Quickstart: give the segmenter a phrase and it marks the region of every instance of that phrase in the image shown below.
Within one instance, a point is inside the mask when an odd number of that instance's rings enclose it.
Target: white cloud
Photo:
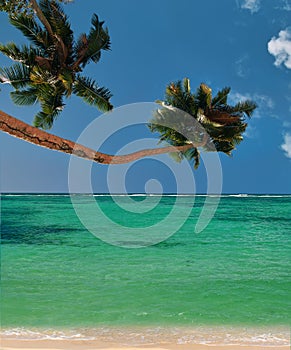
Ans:
[[[269,53],[275,56],[275,66],[279,66],[283,64],[289,69],[291,69],[291,27],[289,27],[284,30],[280,31],[279,34],[278,38],[274,37],[268,42],[268,49]]]
[[[273,109],[274,107],[274,102],[269,96],[258,94],[254,94],[253,98],[256,103],[257,103],[259,107],[267,109]]]
[[[281,8],[282,10],[291,11],[291,3],[289,3],[289,0],[284,0],[282,1],[283,3],[283,7]]]
[[[232,103],[236,103],[240,101],[248,100],[252,100],[253,101],[258,105],[259,109],[264,111],[269,110],[274,108],[274,102],[269,96],[256,93],[252,94],[249,93],[243,94],[236,92],[230,94],[230,102]]]
[[[278,5],[274,7],[275,9],[285,11],[291,11],[291,0],[279,0],[279,3],[275,4]]]
[[[229,104],[235,104],[239,102],[247,100],[251,100],[255,102],[259,108],[255,110],[252,119],[258,119],[265,116],[274,116],[272,111],[274,108],[274,103],[272,99],[268,96],[260,94],[255,93],[254,95],[249,93],[243,94],[236,92],[232,92],[229,96]],[[252,121],[250,121],[244,134],[245,137],[252,138],[257,138],[259,133]]]
[[[235,61],[235,66],[236,72],[239,77],[244,78],[248,76],[250,71],[248,67],[249,56],[246,54]]]
[[[274,103],[272,99],[268,96],[256,93],[252,94],[248,93],[244,94],[242,94],[238,92],[232,92],[229,96],[229,102],[230,104],[234,104],[247,100],[251,100],[255,102],[258,106],[258,109],[256,110],[255,111],[252,119],[256,118],[260,118],[263,116],[267,115],[269,116],[271,114],[270,109],[271,111],[274,107]],[[255,138],[258,136],[258,132],[255,126],[249,122],[245,134],[243,135],[249,138]]]
[[[241,8],[245,9],[250,10],[252,14],[259,11],[260,7],[260,0],[243,0],[243,2],[241,6]]]
[[[281,146],[281,148],[285,153],[286,157],[291,158],[291,134],[288,134],[288,133],[284,135],[284,142]]]
[[[283,121],[283,127],[286,128],[290,128],[291,126],[291,122],[287,121]],[[291,109],[290,107],[290,111],[291,113]]]

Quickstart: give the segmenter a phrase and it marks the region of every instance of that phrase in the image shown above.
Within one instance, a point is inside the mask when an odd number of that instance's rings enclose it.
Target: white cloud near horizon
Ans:
[[[283,64],[289,69],[291,69],[291,27],[287,27],[285,30],[281,30],[278,37],[273,37],[268,43],[268,52],[274,56],[275,60],[274,64],[278,67],[282,64]]]
[[[291,159],[291,134],[287,133],[282,137],[284,138],[284,142],[281,146],[281,148],[285,153],[285,155],[286,157]]]
[[[260,0],[243,0],[243,3],[241,4],[241,8],[245,9],[250,10],[252,14],[259,11],[260,7]]]
[[[258,107],[265,110],[268,109],[273,109],[274,107],[274,102],[270,96],[264,95],[256,93],[252,94],[248,93],[243,94],[236,92],[231,92],[230,97],[230,102],[232,103],[236,103],[240,101],[251,100],[257,103]]]

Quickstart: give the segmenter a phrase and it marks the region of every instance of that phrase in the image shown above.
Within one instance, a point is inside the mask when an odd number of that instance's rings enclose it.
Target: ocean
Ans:
[[[128,342],[129,330],[134,344],[146,334],[152,336],[170,333],[177,335],[177,341],[199,339],[190,330],[199,330],[201,342],[210,344],[222,336],[222,329],[228,330],[230,342],[249,341],[255,344],[276,345],[288,345],[290,336],[286,330],[290,323],[291,302],[290,298],[291,266],[290,252],[291,232],[291,195],[221,195],[216,212],[206,228],[200,232],[195,232],[195,227],[207,196],[148,196],[138,195],[127,197],[103,195],[89,196],[76,194],[73,199],[88,219],[78,217],[69,195],[26,194],[2,194],[1,199],[2,225],[1,248],[1,316],[2,334],[12,337],[32,338],[64,337],[83,339],[92,339],[99,334],[105,337],[109,329],[118,329],[120,340],[125,333]],[[156,227],[164,232],[156,243],[155,238]],[[187,210],[187,216],[182,223],[178,223],[181,214]],[[130,234],[124,241],[123,236],[126,229]],[[94,205],[98,206],[98,212],[94,217]],[[209,339],[209,328],[214,338]],[[87,229],[94,226],[93,234]]]

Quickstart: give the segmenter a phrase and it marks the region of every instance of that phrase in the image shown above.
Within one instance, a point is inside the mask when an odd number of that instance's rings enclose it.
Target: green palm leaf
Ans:
[[[35,88],[30,88],[26,90],[17,90],[10,93],[11,98],[14,103],[18,105],[32,105],[36,103],[37,101],[37,94],[36,96],[37,89]]]
[[[181,163],[184,158],[184,156],[182,152],[170,152],[169,155],[172,159],[178,163]]]
[[[55,1],[41,0],[39,3],[40,8],[50,24],[54,33],[58,35],[62,40],[66,47],[67,48],[71,47],[73,43],[73,33],[71,29],[71,26],[69,22],[68,17],[64,12],[61,6]]]
[[[74,83],[73,92],[78,96],[82,98],[86,102],[91,105],[97,106],[101,111],[110,111],[113,107],[109,100],[112,95],[108,89],[104,87],[98,87],[95,81],[89,78],[83,77],[78,75]]]
[[[15,61],[18,61],[28,66],[32,66],[35,62],[35,58],[36,56],[40,56],[44,53],[41,50],[33,48],[34,47],[23,45],[20,49],[15,43],[11,42],[5,45],[1,44],[0,45],[0,52],[1,52],[10,58]]]
[[[246,101],[240,102],[238,102],[235,106],[231,107],[231,113],[243,113],[247,115],[249,117],[251,117],[254,111],[257,107],[256,103],[252,102],[254,101],[247,100]]]
[[[43,84],[47,85],[51,84],[53,87],[58,81],[58,77],[54,76],[51,72],[38,66],[34,66],[31,70],[30,74],[30,78],[31,84],[36,85]]]
[[[220,141],[214,140],[213,143],[217,152],[222,152],[228,155],[229,156],[231,156],[231,152],[235,149],[235,144],[233,142],[229,141]]]
[[[183,83],[183,85],[185,93],[190,94],[191,94],[190,81],[188,78],[184,78]]]
[[[195,99],[193,98],[193,94],[191,94],[190,87],[190,83],[189,79],[186,78],[182,81],[184,82],[180,81],[173,82],[168,85],[166,89],[165,98],[165,104],[167,105],[174,106],[190,114],[195,114],[196,112],[196,108]]]
[[[47,114],[53,114],[56,110],[60,111],[62,110],[64,106],[63,101],[64,90],[61,84],[57,83],[56,85],[50,84],[42,84],[37,86],[37,89],[36,94],[38,98],[38,99],[41,103],[42,111]]]
[[[159,132],[159,142],[166,141],[172,145],[177,146],[189,144],[189,140],[200,143],[203,140],[205,132],[210,138],[203,146],[204,151],[214,151],[214,145],[217,152],[223,152],[230,156],[236,145],[243,141],[243,134],[246,130],[247,124],[245,121],[245,116],[250,117],[256,108],[256,104],[249,100],[240,102],[233,106],[227,104],[227,98],[230,91],[229,87],[220,90],[212,100],[212,90],[205,84],[201,84],[194,94],[191,92],[189,79],[184,79],[183,83],[179,81],[169,84],[166,89],[164,102],[158,101],[163,107],[154,112],[154,116],[149,125],[149,129],[153,132]],[[183,157],[194,162],[195,170],[199,165],[199,150],[194,147],[184,152],[181,152],[173,156],[177,161],[181,161]],[[184,118],[182,113],[175,112],[175,108],[169,108],[166,106],[172,106],[188,113],[188,118]],[[183,131],[183,135],[174,130],[177,125]],[[189,124],[189,115],[195,119],[195,122]],[[195,127],[197,120],[203,128]]]
[[[212,103],[212,93],[211,89],[205,84],[203,83],[202,82],[196,92],[196,104],[198,109],[202,109],[204,111],[208,108],[210,108]]]
[[[25,37],[26,37],[31,41],[39,48],[45,50],[49,47],[52,43],[49,38],[47,31],[43,30],[42,29],[33,18],[21,14],[21,15],[14,17],[10,17],[10,20],[11,24],[21,31]]]
[[[67,69],[63,69],[61,73],[59,74],[59,78],[61,81],[66,91],[65,93],[67,98],[68,97],[72,94],[73,90],[73,83],[75,78],[73,73],[71,70]]]
[[[217,93],[215,97],[213,98],[212,103],[212,107],[220,106],[228,104],[227,103],[228,94],[229,94],[231,90],[231,88],[229,87],[225,87]]]
[[[91,21],[92,22],[92,26],[90,30],[89,35],[82,34],[79,38],[76,44],[75,49],[77,55],[76,59],[79,60],[83,67],[90,61],[97,63],[100,59],[102,50],[110,50],[110,39],[107,28],[103,28],[104,22],[98,20],[98,15],[94,14]]]
[[[183,156],[187,159],[191,161],[193,160],[194,162],[194,169],[198,169],[198,168],[200,164],[200,153],[197,148],[192,148],[188,150],[184,152],[183,151]]]
[[[34,126],[45,129],[50,129],[52,126],[57,116],[60,114],[64,107],[63,100],[63,90],[60,84],[55,86],[48,84],[43,84],[37,87],[36,95],[41,104],[42,111],[38,113],[35,117],[33,122]]]
[[[41,128],[45,130],[50,129],[53,125],[54,122],[56,118],[60,113],[61,112],[57,110],[53,112],[55,113],[47,114],[42,111],[35,115],[33,122],[33,125],[36,127]]]
[[[99,55],[101,50],[110,50],[110,38],[108,33],[108,29],[103,27],[104,22],[103,21],[99,21],[98,17],[95,13],[91,18],[92,27],[90,30],[88,37],[88,50],[87,54],[89,59],[90,59],[94,62],[98,62],[99,58],[100,58]]]
[[[104,22],[99,21],[98,16],[94,14],[91,21],[92,24],[88,36],[82,34],[75,45],[74,42],[73,33],[67,16],[56,0],[38,0],[39,11],[31,12],[29,16],[23,12],[10,12],[10,23],[21,31],[30,41],[32,45],[18,46],[14,43],[0,44],[0,52],[20,63],[8,68],[0,69],[0,83],[9,83],[16,89],[11,94],[12,100],[19,105],[28,105],[39,102],[42,110],[35,116],[34,125],[43,128],[50,128],[54,120],[63,108],[63,97],[69,97],[73,93],[83,98],[84,101],[104,111],[110,111],[113,107],[110,102],[111,94],[107,88],[98,86],[95,81],[75,74],[82,70],[80,66],[84,66],[89,62],[98,62],[101,56],[101,50],[110,50],[110,40],[107,28],[103,28]]]
[[[30,81],[30,69],[24,65],[23,64],[19,64],[17,63],[10,67],[4,68],[0,68],[0,83],[6,83],[10,84],[16,89],[22,88],[26,86]]]

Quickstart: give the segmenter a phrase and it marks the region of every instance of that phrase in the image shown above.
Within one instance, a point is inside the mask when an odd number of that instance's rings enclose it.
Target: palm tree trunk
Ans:
[[[35,13],[46,29],[51,37],[53,38],[54,37],[54,33],[52,29],[50,24],[44,15],[38,4],[36,0],[30,0],[31,5]]]
[[[61,37],[55,33],[54,33],[50,24],[47,19],[43,13],[36,0],[30,0],[31,5],[36,15],[44,26],[45,28],[48,32],[52,40],[55,38],[56,38],[59,44],[59,48],[60,52],[65,60],[67,56],[67,50]]]
[[[172,152],[178,152],[185,151],[194,147],[202,146],[206,144],[206,137],[200,144],[189,144],[175,147],[171,146],[153,149],[146,149],[125,155],[114,156],[99,152],[85,146],[46,132],[30,125],[22,121],[11,116],[0,110],[0,130],[18,138],[42,147],[70,154],[96,162],[104,164],[122,164],[131,162],[144,157]]]

